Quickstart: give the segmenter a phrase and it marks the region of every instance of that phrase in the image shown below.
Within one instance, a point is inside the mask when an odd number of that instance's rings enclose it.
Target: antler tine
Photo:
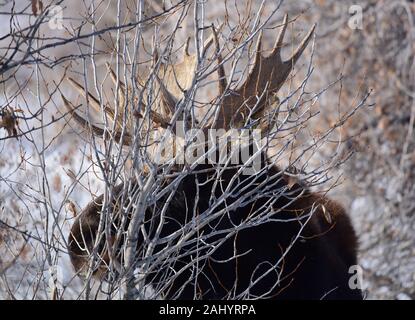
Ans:
[[[123,101],[122,106],[125,101],[126,85],[120,79],[119,82],[119,91],[120,99]],[[115,86],[116,84],[117,86],[117,76],[116,74],[108,62],[106,62],[106,66],[109,71],[111,78]]]
[[[69,77],[66,77],[67,81],[86,99],[88,99],[91,105],[97,112],[101,112],[101,107],[99,101],[91,94],[88,92],[87,94],[83,86],[73,79]]]
[[[297,48],[292,55],[286,62],[290,62],[293,66],[295,64],[307,46],[315,30],[316,26],[316,24],[315,23],[304,38],[303,40]]]
[[[161,96],[162,101],[165,108],[165,112],[168,116],[172,116],[174,114],[177,101],[177,99],[171,94],[163,83],[157,75],[156,74],[156,78],[160,88]]]
[[[77,123],[87,130],[92,130],[92,133],[98,136],[104,137],[105,138],[107,131],[103,129],[89,123],[89,121],[84,118],[77,113],[75,109],[72,105],[65,97],[62,93],[61,97],[64,103],[64,105],[69,112]],[[117,142],[121,141],[122,135],[123,137],[123,144],[129,146],[127,145],[131,145],[132,140],[130,135],[125,133],[124,136],[121,133],[117,131],[116,132],[114,137],[116,142]]]
[[[152,61],[154,66],[155,64],[156,66],[156,62],[157,63],[159,59],[159,55],[158,51],[156,47],[154,47]]]
[[[196,73],[197,59],[196,55],[190,55],[188,49],[189,39],[188,37],[184,49],[184,58],[182,62],[175,65],[165,65],[161,63],[159,71],[156,75],[156,79],[160,89],[162,105],[167,116],[172,116],[175,111],[175,107],[177,103],[183,96],[183,92],[189,89],[192,84]],[[213,36],[211,36],[205,41],[202,52],[203,56],[213,42]],[[158,55],[156,50],[154,50],[154,56],[158,59]],[[152,60],[156,63],[158,60]]]
[[[255,53],[255,58],[254,65],[256,65],[258,63],[261,56],[262,42],[263,34],[263,30],[261,30],[259,34],[255,49],[256,55]]]
[[[118,79],[118,96],[119,94],[118,108],[112,107],[114,108],[107,108],[105,109],[108,114],[108,109],[112,111],[113,115],[114,115],[113,120],[115,120],[115,112],[117,112],[117,124],[118,128],[121,128],[123,124],[123,120],[125,108],[126,98],[128,94],[128,92],[132,92],[132,90],[130,86],[125,85],[125,83]],[[115,85],[117,85],[117,76],[113,69],[111,67],[109,63],[106,63],[107,68],[109,71],[112,80]],[[131,128],[133,124],[129,121],[127,121],[127,125]]]
[[[289,75],[293,67],[307,46],[315,29],[315,24],[310,30],[289,60],[283,61],[281,57],[281,48],[286,29],[288,25],[288,16],[285,15],[281,30],[278,35],[273,49],[271,54],[265,57],[261,54],[262,36],[262,30],[259,35],[256,46],[256,52],[253,66],[245,82],[239,87],[223,97],[219,116],[215,125],[215,127],[229,129],[232,125],[243,126],[246,120],[255,115],[263,115],[266,108],[270,107],[269,99],[273,95],[277,93]]]
[[[184,49],[183,48],[184,55],[189,56],[190,56],[189,51],[189,47],[190,39],[192,38],[188,37],[185,44]]]
[[[93,95],[88,92],[89,93],[86,93],[84,87],[81,86],[78,82],[73,79],[67,76],[66,80],[81,94],[84,98],[89,100],[90,104],[94,109],[96,112],[100,113],[101,111],[101,106],[99,101]],[[109,115],[112,120],[115,118],[114,113],[111,109],[106,106],[104,106],[104,112],[105,112]]]
[[[215,40],[214,38],[214,34],[211,34],[205,41],[203,46],[202,55],[202,56],[206,56],[205,55],[207,51],[210,47],[214,41]]]
[[[262,63],[262,56],[261,52],[262,44],[263,31],[261,30],[259,34],[255,49],[255,55],[253,68],[251,70],[246,81],[246,85],[248,83],[258,82],[256,81],[260,80],[260,75]]]
[[[218,36],[215,27],[212,25],[213,34],[214,38],[216,52],[218,65],[218,73],[219,81],[218,79],[219,89],[219,96],[222,96],[226,89],[228,84],[224,68],[222,54],[221,56]]]
[[[71,103],[67,100],[63,94],[61,94],[61,97],[67,110],[70,112],[75,121],[83,127],[87,129],[89,129],[89,122],[81,116],[75,111],[75,107],[73,107]],[[104,134],[104,130],[93,125],[91,125],[92,130],[95,134],[100,135]]]
[[[283,20],[282,28],[279,33],[276,39],[273,50],[271,56],[279,56],[281,59],[281,50],[284,37],[286,29],[288,25],[288,14],[285,14],[284,17],[284,22]]]

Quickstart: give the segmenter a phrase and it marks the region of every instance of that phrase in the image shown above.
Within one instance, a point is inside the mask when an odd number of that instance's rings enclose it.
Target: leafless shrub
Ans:
[[[120,278],[116,259],[110,259],[109,269],[114,281],[97,283],[91,278],[98,258],[95,248],[83,283],[73,273],[67,257],[67,238],[73,219],[91,198],[95,198],[104,190],[100,228],[102,235],[108,235],[108,228],[117,218],[112,208],[116,185],[124,183],[123,196],[117,205],[122,207],[145,202],[159,192],[168,193],[175,185],[163,189],[155,173],[161,168],[163,176],[177,175],[172,162],[161,165],[154,161],[153,131],[171,124],[171,119],[151,106],[172,98],[182,101],[172,118],[183,121],[191,128],[200,127],[212,120],[215,113],[208,109],[209,103],[217,94],[218,52],[232,89],[245,81],[255,54],[255,42],[262,31],[265,51],[270,50],[276,29],[280,27],[284,12],[290,12],[290,26],[287,30],[289,42],[283,43],[283,56],[288,57],[305,33],[301,24],[319,20],[322,10],[317,4],[301,15],[301,8],[268,1],[223,2],[214,9],[204,2],[182,1],[165,1],[156,6],[153,1],[98,2],[91,0],[73,9],[66,1],[49,2],[45,1],[21,7],[13,1],[5,5],[11,24],[1,39],[1,83],[3,96],[0,125],[8,133],[0,137],[2,151],[6,150],[0,178],[3,193],[1,227],[14,247],[9,260],[0,266],[2,297],[37,298],[119,297],[127,292],[128,297],[137,297],[136,288],[140,297],[154,297],[161,288],[148,286],[146,282],[138,277],[133,288],[128,287],[126,278],[134,276],[131,269]],[[366,81],[358,95],[344,97],[342,90],[356,91],[356,77],[345,78],[339,69],[332,72],[325,82],[314,64],[326,59],[332,48],[318,45],[326,32],[319,27],[313,43],[274,102],[278,106],[277,129],[269,131],[268,156],[282,168],[293,185],[300,181],[309,187],[327,192],[339,183],[336,170],[355,152],[347,143],[356,133],[349,127],[344,137],[345,124],[361,109],[367,105],[368,93]],[[176,64],[187,51],[196,53],[187,88],[176,88],[174,97],[164,94],[159,71],[165,66]],[[61,29],[53,29],[50,25],[59,25],[49,13],[60,5],[64,13]],[[123,247],[127,266],[135,264],[134,245]],[[219,46],[204,50],[205,41],[216,29]],[[320,113],[328,101],[336,101],[337,111],[328,115]],[[78,114],[84,116],[84,127],[77,126],[70,120]],[[130,181],[137,181],[144,192],[137,193]],[[76,114],[64,108],[64,102],[77,110]],[[147,268],[154,261],[149,248]],[[19,207],[18,214],[12,208],[13,201]],[[174,78],[166,67],[164,76]],[[74,94],[70,83],[79,90]],[[119,147],[124,141],[130,148]],[[408,141],[405,153],[412,147]],[[322,70],[330,69],[327,63]]]

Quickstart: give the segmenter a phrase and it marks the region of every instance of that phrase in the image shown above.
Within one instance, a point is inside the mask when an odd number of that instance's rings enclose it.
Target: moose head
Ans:
[[[289,183],[284,172],[260,150],[259,155],[260,168],[255,174],[247,175],[241,170],[246,164],[240,159],[235,163],[197,163],[190,166],[177,166],[167,175],[151,167],[142,179],[131,179],[116,186],[110,186],[110,190],[93,201],[78,215],[69,235],[69,253],[75,270],[82,276],[92,275],[110,282],[122,277],[128,291],[152,287],[153,297],[188,299],[266,298],[275,299],[361,299],[361,292],[348,287],[349,267],[356,264],[357,240],[350,220],[342,207],[325,196],[312,192],[300,181]],[[136,108],[143,107],[132,116],[126,118],[125,106],[131,101],[132,88],[119,80],[113,70],[108,69],[116,85],[119,104],[115,107],[105,106],[74,79],[68,80],[87,100],[97,112],[103,110],[114,123],[114,130],[110,132],[89,123],[63,95],[62,99],[73,119],[97,135],[111,138],[123,145],[141,147],[134,121],[150,117],[153,128],[167,130],[174,128],[180,120],[186,128],[195,127],[205,134],[211,129],[233,130],[256,126],[265,137],[275,124],[277,94],[310,41],[314,32],[313,26],[290,57],[282,60],[281,51],[288,20],[286,15],[270,55],[265,56],[261,53],[262,33],[258,38],[254,63],[244,83],[233,89],[226,77],[216,29],[203,47],[202,57],[214,42],[218,77],[218,97],[211,102],[211,119],[197,123],[186,118],[184,108],[197,73],[198,57],[189,53],[185,46],[183,62],[173,65],[164,65],[155,51],[153,65],[157,67],[154,77],[156,84],[151,89],[160,93],[153,104],[159,108],[151,108],[151,100],[141,99]],[[177,157],[179,144],[186,145],[185,140],[175,139],[172,145]],[[252,145],[248,144],[247,150],[253,150]]]

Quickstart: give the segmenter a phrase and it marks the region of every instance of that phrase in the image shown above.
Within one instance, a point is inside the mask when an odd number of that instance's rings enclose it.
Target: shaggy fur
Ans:
[[[232,185],[230,195],[215,208],[214,213],[242,200],[234,210],[230,209],[212,222],[202,227],[193,239],[205,244],[215,244],[225,239],[208,257],[203,257],[207,249],[199,250],[198,275],[193,268],[189,268],[178,276],[163,291],[164,298],[192,299],[196,297],[202,299],[220,299],[244,293],[244,297],[278,299],[363,299],[360,290],[351,290],[348,285],[350,275],[347,271],[351,265],[356,265],[357,240],[349,218],[339,204],[325,197],[311,192],[299,184],[289,186],[277,166],[255,175],[240,175]],[[215,165],[198,165],[195,170],[185,176],[179,184],[166,213],[166,218],[160,237],[169,236],[191,221],[196,221],[194,215],[201,215],[217,202],[237,172],[238,168],[228,168],[222,173],[220,182],[216,182]],[[79,245],[92,248],[98,227],[102,196],[87,207],[76,219],[69,238],[69,251],[72,262],[77,271],[82,271],[89,259]],[[178,271],[192,263],[196,257],[196,241],[174,253],[180,257],[169,269],[161,266],[146,277],[154,287],[165,284]],[[161,208],[167,200],[166,196],[147,206],[145,228],[150,236],[154,234],[157,227]],[[256,216],[271,206],[273,210],[271,218],[264,223],[247,227],[243,222],[254,221]],[[100,249],[103,262],[96,272],[100,276],[105,274],[108,257],[102,245]],[[176,244],[174,240],[156,247],[155,254],[166,246]],[[123,185],[115,187],[115,198],[120,197]],[[243,226],[235,235],[230,233],[234,227]],[[137,247],[137,257],[143,254],[142,246]],[[316,209],[307,223],[312,208]],[[140,231],[140,245],[144,242]],[[166,185],[174,182],[164,179]],[[301,236],[297,237],[302,227]],[[290,250],[282,256],[291,245]],[[269,269],[273,270],[263,276]],[[256,281],[255,285],[249,284]]]

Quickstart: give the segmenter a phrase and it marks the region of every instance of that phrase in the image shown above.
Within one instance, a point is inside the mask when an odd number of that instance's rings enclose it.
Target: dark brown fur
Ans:
[[[240,294],[248,288],[251,279],[258,279],[270,265],[274,265],[273,271],[251,288],[248,295],[243,296],[277,299],[362,299],[361,290],[351,290],[348,285],[350,266],[357,264],[357,242],[354,230],[349,219],[342,206],[324,196],[309,192],[306,188],[296,184],[290,187],[277,167],[273,166],[257,175],[249,176],[240,176],[232,187],[232,194],[225,200],[228,206],[254,190],[254,194],[262,196],[246,200],[242,206],[220,217],[200,230],[199,237],[204,237],[204,243],[213,243],[225,237],[227,233],[206,237],[213,232],[228,229],[251,219],[260,213],[251,214],[270,200],[276,200],[272,207],[275,212],[272,217],[279,221],[268,221],[258,225],[242,229],[232,236],[199,264],[199,273],[196,280],[188,281],[195,277],[190,268],[177,277],[162,293],[167,298],[192,299],[196,297],[202,299],[220,299]],[[220,196],[237,172],[237,168],[227,168],[221,176],[222,182],[215,189],[213,183],[214,165],[200,165],[192,172],[187,174],[178,185],[177,190],[166,214],[166,222],[160,236],[164,237],[172,234],[190,221],[193,216],[193,208],[197,207],[196,214],[202,214],[211,207],[211,198]],[[69,241],[69,252],[75,269],[80,272],[89,259],[77,244],[83,244],[81,233],[87,236],[87,246],[91,248],[98,226],[102,201],[102,195],[78,216],[73,226]],[[190,244],[180,249],[181,258],[169,269],[162,266],[151,271],[147,279],[156,287],[160,287],[173,275],[172,270],[178,271],[185,266],[190,264],[195,255]],[[148,204],[145,227],[150,237],[154,234],[154,225],[157,225],[159,212],[167,197],[165,196],[157,201]],[[282,254],[292,243],[312,207],[316,210],[289,252],[278,266],[274,266]],[[106,273],[105,263],[109,261],[103,242],[99,250],[104,262],[95,272],[101,276]],[[121,184],[114,189],[115,198],[119,198],[124,188]],[[136,251],[138,260],[143,251],[142,244],[144,240],[140,237],[140,244]],[[240,257],[223,262],[234,255],[234,247]],[[155,254],[162,249],[173,242],[156,247]],[[214,212],[225,208],[224,202],[216,208]],[[194,204],[197,190],[200,196],[198,203]],[[175,181],[164,179],[166,185]],[[208,252],[204,248],[199,254]]]

